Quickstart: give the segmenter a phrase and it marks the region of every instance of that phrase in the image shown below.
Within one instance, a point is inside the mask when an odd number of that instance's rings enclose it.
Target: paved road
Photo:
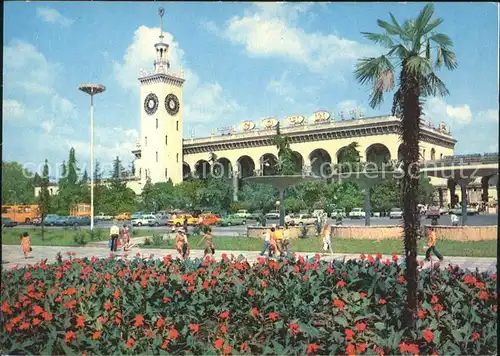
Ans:
[[[72,247],[34,246],[30,257],[26,260],[19,246],[9,245],[2,245],[2,267],[8,269],[17,265],[20,267],[39,262],[43,259],[47,259],[48,263],[54,262],[57,253],[61,251],[63,258],[67,258],[66,252],[75,252],[76,257],[90,257],[92,256],[104,258],[108,257],[110,253],[107,247],[107,242],[103,241],[98,246]],[[477,268],[481,271],[486,271],[497,272],[497,259],[493,258],[447,257],[440,266],[443,268],[450,264],[459,266],[464,269],[474,270]],[[161,258],[166,255],[177,256],[176,250],[159,249],[133,248],[128,254],[132,256],[139,252],[145,257],[152,255],[156,258]],[[246,257],[249,261],[255,261],[260,253],[256,251],[216,251],[215,257],[219,259],[224,252],[229,256],[233,254],[237,256],[241,254]],[[359,254],[335,254],[331,256],[322,257],[323,260],[341,259],[355,259],[359,258]],[[203,256],[203,250],[194,250],[190,253],[192,258]],[[299,253],[299,255],[312,257],[314,253]],[[425,256],[419,256],[419,261],[423,261]],[[424,268],[430,267],[430,263],[425,263]],[[385,255],[382,260],[392,257]],[[122,256],[119,251],[118,256]]]

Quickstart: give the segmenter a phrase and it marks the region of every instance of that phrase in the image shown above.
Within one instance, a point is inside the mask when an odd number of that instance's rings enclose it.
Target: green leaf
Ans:
[[[385,323],[381,322],[378,322],[374,324],[374,325],[377,330],[381,330],[381,331],[386,329],[386,327]]]
[[[464,341],[463,335],[461,330],[453,329],[451,331],[454,338],[457,343]]]
[[[349,325],[346,319],[342,317],[337,317],[339,316],[335,317],[334,318],[334,322],[336,322],[338,324],[342,325],[344,327],[348,327]]]

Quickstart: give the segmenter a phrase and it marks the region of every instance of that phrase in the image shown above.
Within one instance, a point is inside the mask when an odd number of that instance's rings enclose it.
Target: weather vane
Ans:
[[[159,8],[158,12],[160,17],[160,27],[161,33],[160,38],[163,39],[163,20],[164,12],[165,12],[164,8]]]

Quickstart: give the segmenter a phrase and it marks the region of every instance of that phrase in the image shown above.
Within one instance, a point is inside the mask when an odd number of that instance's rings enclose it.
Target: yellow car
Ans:
[[[187,221],[188,225],[196,225],[198,222],[198,218],[196,218],[189,214],[184,214],[186,215],[177,215],[174,217],[168,220],[168,225],[172,225],[178,227],[183,226],[184,222],[184,219],[187,218]]]
[[[130,220],[131,216],[131,214],[129,213],[121,213],[115,216],[116,221],[117,220]]]

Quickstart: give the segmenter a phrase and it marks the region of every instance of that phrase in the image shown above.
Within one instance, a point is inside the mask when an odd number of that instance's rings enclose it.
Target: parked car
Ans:
[[[154,216],[154,219],[149,219],[148,221],[148,225],[151,226],[164,226],[168,225],[168,221],[170,217],[169,215],[158,215]]]
[[[389,218],[392,219],[401,219],[403,217],[403,213],[401,209],[399,208],[392,208],[389,214]]]
[[[430,219],[434,218],[438,218],[441,216],[441,212],[439,207],[437,206],[429,206],[426,213],[426,217]]]
[[[66,226],[89,226],[91,221],[90,217],[69,217],[66,222]]]
[[[317,209],[313,211],[312,216],[316,218],[323,216],[324,212],[324,210],[322,209]]]
[[[264,215],[262,211],[254,211],[251,215],[249,219],[255,220],[259,220],[260,219],[262,215]]]
[[[67,223],[70,217],[68,216],[60,216],[56,219],[55,224],[55,226],[67,226]]]
[[[121,213],[115,216],[115,219],[118,220],[130,220],[131,218],[131,217],[130,213],[126,212],[122,213]]]
[[[467,207],[467,215],[475,215],[479,214],[479,212],[477,208],[471,207]],[[460,215],[461,217],[462,213],[462,209],[461,207],[459,208],[450,209],[449,212],[451,214]]]
[[[189,214],[176,214],[175,218],[170,218],[168,221],[168,225],[172,225],[178,227],[183,226],[185,217],[187,217],[187,221],[188,225],[196,225],[198,222],[198,218],[196,218]]]
[[[141,215],[137,216],[137,215],[133,218],[131,222],[132,226],[139,226],[148,225],[150,220],[154,220],[157,218],[153,215],[149,214],[146,215],[145,213],[145,215]]]
[[[113,216],[109,215],[105,215],[104,213],[99,213],[99,214],[95,216],[95,220],[101,220],[106,221],[113,220]]]
[[[292,226],[298,225],[298,226],[314,224],[317,222],[317,218],[313,216],[310,214],[294,214],[293,217],[290,217],[288,224]]]
[[[201,214],[202,220],[202,225],[215,225],[220,218],[218,215],[214,214]]]
[[[59,218],[60,220],[60,216],[53,214],[49,215],[47,215],[44,220],[43,225],[46,226],[55,226]]]
[[[13,227],[18,225],[18,223],[9,218],[2,218],[2,228],[5,227]]]
[[[265,215],[266,219],[272,220],[274,219],[278,219],[280,218],[280,214],[278,210],[272,210],[266,214]]]
[[[233,215],[229,215],[227,216],[222,218],[217,221],[216,225],[219,226],[228,226],[241,225],[245,225],[246,223],[246,219]]]
[[[239,210],[233,215],[242,218],[247,219],[251,218],[252,215],[246,210]]]
[[[360,208],[353,208],[349,214],[349,218],[352,219],[356,219],[365,218],[365,212]]]
[[[333,211],[332,212],[330,216],[333,219],[335,219],[339,217],[342,218],[346,218],[346,214],[344,210],[342,209],[337,209]]]

